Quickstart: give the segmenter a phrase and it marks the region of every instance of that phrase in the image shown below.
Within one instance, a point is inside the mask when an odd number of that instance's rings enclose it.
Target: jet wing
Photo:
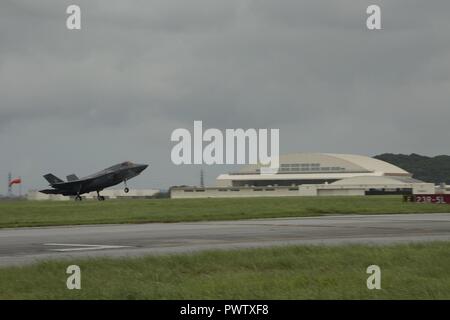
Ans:
[[[52,184],[52,187],[56,189],[73,189],[79,187],[88,183],[95,179],[97,177],[89,177],[91,178],[86,178],[77,180]]]
[[[43,190],[38,191],[45,194],[60,194],[60,190],[56,189],[45,189]]]

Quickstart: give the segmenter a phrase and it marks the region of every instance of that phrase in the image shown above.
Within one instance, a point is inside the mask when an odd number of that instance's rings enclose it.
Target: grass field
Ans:
[[[58,262],[47,262],[29,266],[0,268],[0,299],[450,299],[450,242],[437,242],[426,244],[383,246],[344,246],[334,247],[312,246],[299,246],[264,249],[251,249],[236,251],[215,251],[184,255],[153,256],[133,259],[101,259]],[[72,263],[81,267],[81,290],[67,290],[66,285],[66,267]],[[381,268],[381,290],[368,290],[366,284],[367,277],[366,268],[374,263]]]
[[[65,225],[74,225],[78,224],[166,222],[214,220],[228,220],[258,218],[291,217],[316,216],[327,214],[365,214],[435,212],[450,212],[450,206],[446,205],[406,203],[398,196],[377,196],[361,197],[299,197],[265,198],[201,199],[161,199],[139,200],[112,200],[103,202],[91,201],[85,201],[81,203],[69,201],[0,201],[0,228],[15,227]]]

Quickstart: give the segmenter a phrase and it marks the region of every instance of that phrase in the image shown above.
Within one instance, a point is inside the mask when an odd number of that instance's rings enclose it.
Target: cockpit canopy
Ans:
[[[128,161],[121,163],[122,168],[123,167],[127,167],[131,165],[132,165],[134,164],[130,161]]]
[[[133,165],[133,163],[129,161],[128,161],[117,164],[106,169],[103,171],[107,171],[107,172],[121,169],[126,168],[127,168]]]

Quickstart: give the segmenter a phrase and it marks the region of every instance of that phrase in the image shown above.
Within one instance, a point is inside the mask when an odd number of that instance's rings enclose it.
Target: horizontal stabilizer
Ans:
[[[79,180],[79,178],[74,174],[69,175],[67,177],[67,181],[68,181],[70,182]]]
[[[38,191],[45,194],[60,194],[60,191],[55,189],[45,189],[43,190]]]
[[[45,177],[44,178],[51,184],[55,184],[64,182],[64,181],[57,177],[52,174],[47,174],[43,176]]]

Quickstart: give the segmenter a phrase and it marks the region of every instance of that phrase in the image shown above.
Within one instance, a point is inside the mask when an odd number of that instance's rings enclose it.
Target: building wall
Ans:
[[[314,184],[320,184],[326,181],[330,183],[336,181],[348,178],[363,176],[374,176],[376,177],[384,175],[382,172],[360,173],[350,173],[347,172],[343,173],[330,173],[288,174],[261,175],[257,174],[223,174],[218,176],[216,180],[216,186],[239,186],[246,185],[250,186],[257,185],[261,183],[268,185],[277,185],[282,186],[287,184],[291,185]]]
[[[365,194],[365,190],[363,189],[358,189],[354,188],[356,189],[318,189],[318,196],[364,196]]]
[[[172,188],[170,192],[171,198],[224,198],[247,197],[272,197],[295,196],[364,196],[369,189],[384,189],[388,190],[397,189],[410,189],[413,194],[434,194],[435,190],[434,185],[430,183],[421,183],[419,184],[361,185],[343,185],[323,184],[303,185],[296,187],[286,187],[282,186],[274,187],[210,187],[206,188],[190,187],[182,187]]]
[[[153,196],[160,191],[157,189],[130,189],[129,193],[125,193],[122,189],[118,190],[113,189],[109,190],[104,190],[99,193],[107,199],[130,198],[148,198]],[[36,190],[30,190],[27,194],[27,200],[53,200],[57,201],[71,200],[72,198],[67,196],[57,195],[50,195],[41,193]],[[90,193],[84,194],[81,196],[85,199],[97,199],[97,192],[92,192]]]
[[[70,197],[68,197],[60,195],[44,194],[39,192],[35,190],[32,190],[28,192],[26,196],[27,200],[46,200],[61,201],[70,200]]]
[[[413,185],[413,194],[434,194],[436,191],[434,184],[430,183],[425,183],[421,184],[417,184]]]
[[[217,187],[205,188],[193,188],[185,187],[183,188],[172,188],[170,192],[172,198],[222,198],[245,197],[269,197],[292,196],[299,196],[298,188],[286,187],[265,187],[261,188],[243,187],[227,187],[221,188]]]
[[[356,188],[357,189],[341,188],[318,189],[316,185],[307,185],[309,186],[291,187],[269,187],[260,188],[256,187],[218,188],[215,187],[211,188],[173,188],[171,191],[171,198],[225,198],[248,197],[276,197],[299,196],[311,196],[352,195],[364,195],[364,189]]]

